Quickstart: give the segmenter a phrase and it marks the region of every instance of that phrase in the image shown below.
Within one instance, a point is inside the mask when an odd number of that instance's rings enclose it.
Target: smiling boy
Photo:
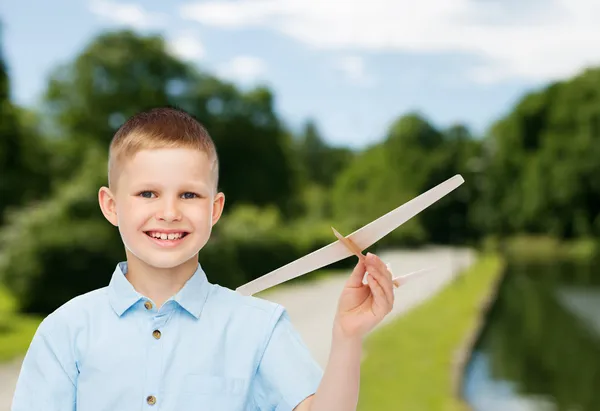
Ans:
[[[315,362],[293,326],[284,307],[262,299],[240,295],[231,290],[209,282],[198,258],[223,210],[225,197],[218,189],[219,164],[215,147],[207,131],[188,113],[172,108],[158,108],[133,116],[117,131],[110,146],[108,186],[99,189],[98,198],[102,213],[119,231],[126,250],[126,261],[118,263],[107,286],[73,298],[45,318],[36,332],[24,360],[14,396],[12,411],[218,410],[223,411],[267,410],[328,411],[356,409],[360,379],[360,363],[363,337],[388,314],[395,302],[391,274],[377,256],[368,254],[365,264],[358,262],[341,293],[333,326],[330,356],[324,373]],[[367,286],[361,282],[366,269],[369,273]]]

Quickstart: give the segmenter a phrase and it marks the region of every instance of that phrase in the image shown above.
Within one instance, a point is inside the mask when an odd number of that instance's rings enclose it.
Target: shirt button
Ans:
[[[153,405],[156,404],[156,398],[152,395],[151,395],[147,397],[146,400],[149,405]]]
[[[150,310],[152,307],[152,303],[150,301],[146,301],[144,304],[145,308],[148,310]]]
[[[154,330],[152,334],[153,335],[155,339],[160,339],[161,337],[161,332],[158,330]]]

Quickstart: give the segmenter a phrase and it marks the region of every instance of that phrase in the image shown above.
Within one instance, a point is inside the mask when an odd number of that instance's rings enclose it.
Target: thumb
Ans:
[[[357,264],[354,268],[346,284],[347,287],[361,287],[365,284],[362,283],[364,276],[366,269],[365,265],[360,259]]]

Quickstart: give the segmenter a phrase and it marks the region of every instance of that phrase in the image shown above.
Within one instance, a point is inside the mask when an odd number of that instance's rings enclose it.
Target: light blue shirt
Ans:
[[[127,264],[122,262],[117,265],[108,286],[73,298],[44,319],[35,334],[24,360],[14,396],[12,411],[159,411],[222,411],[291,410],[309,395],[315,393],[322,377],[322,371],[293,327],[285,309],[280,305],[254,297],[242,296],[231,290],[209,282],[200,265],[185,286],[158,310],[152,301],[136,291],[126,278]]]

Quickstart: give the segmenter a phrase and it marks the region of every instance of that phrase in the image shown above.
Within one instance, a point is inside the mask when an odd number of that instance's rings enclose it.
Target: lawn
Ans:
[[[365,344],[366,358],[362,366],[361,387],[359,410],[394,410],[463,411],[465,408],[452,392],[452,365],[455,354],[476,323],[480,304],[502,272],[502,263],[499,257],[492,255],[483,256],[457,280],[433,298],[369,336]]]
[[[43,317],[21,315],[15,313],[15,301],[5,288],[0,285],[0,363],[8,361],[18,356],[24,355],[37,328]]]

